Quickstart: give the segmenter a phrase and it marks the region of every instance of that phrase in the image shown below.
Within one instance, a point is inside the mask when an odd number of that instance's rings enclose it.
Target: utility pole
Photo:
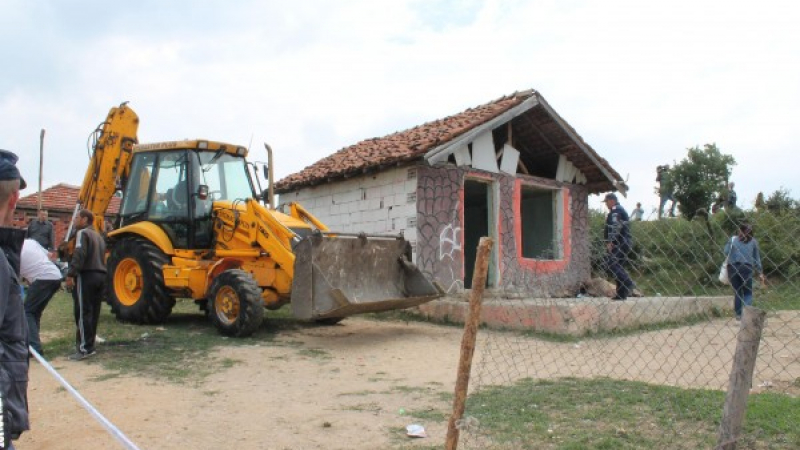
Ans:
[[[42,185],[43,179],[42,181],[43,175],[43,146],[45,134],[45,129],[41,129],[40,136],[40,146],[39,177],[38,200],[38,207],[37,212],[42,210]]]

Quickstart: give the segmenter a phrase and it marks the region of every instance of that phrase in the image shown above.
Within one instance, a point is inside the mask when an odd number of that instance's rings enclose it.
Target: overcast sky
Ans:
[[[201,138],[250,145],[252,159],[264,160],[263,141],[276,151],[276,179],[295,172],[337,150],[367,138],[382,136],[482,104],[518,90],[535,89],[628,181],[632,192],[622,203],[630,211],[639,200],[649,214],[658,201],[653,191],[656,165],[681,161],[687,148],[714,142],[737,161],[732,174],[742,206],[751,207],[758,191],[768,195],[783,186],[800,199],[800,153],[794,150],[800,135],[800,3],[789,1],[515,1],[511,0],[331,1],[140,1],[136,2],[0,0],[0,147],[20,154],[20,167],[30,184],[24,195],[35,193],[38,181],[40,129],[46,129],[43,186],[81,183],[88,160],[86,140],[112,107],[127,100],[140,117],[139,142]],[[591,207],[601,208],[599,197],[592,197]]]

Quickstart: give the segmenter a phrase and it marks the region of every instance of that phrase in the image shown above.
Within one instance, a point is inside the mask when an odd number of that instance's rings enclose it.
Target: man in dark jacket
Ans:
[[[90,210],[82,209],[76,219],[77,234],[75,240],[75,247],[69,267],[66,282],[67,288],[72,290],[76,328],[76,353],[70,356],[70,359],[79,361],[95,354],[95,345],[97,326],[106,282],[105,252],[106,248],[104,239],[93,227],[94,215]]]
[[[25,234],[23,230],[11,228],[15,208],[20,196],[19,191],[27,187],[16,166],[17,156],[11,152],[0,150],[0,250],[0,319],[0,412],[2,416],[2,430],[0,430],[0,449],[14,449],[12,439],[17,439],[22,432],[29,429],[28,409],[27,405],[28,359],[27,325],[21,293],[21,285],[19,277],[20,254]]]
[[[48,212],[41,208],[38,212],[38,219],[30,221],[26,233],[26,237],[35,240],[44,248],[50,252],[55,251],[55,239],[54,226],[48,219]]]
[[[631,239],[629,225],[629,217],[623,207],[619,205],[615,194],[610,193],[605,196],[604,202],[609,210],[605,225],[604,236],[607,251],[605,258],[606,269],[616,282],[616,295],[611,299],[616,300],[624,300],[633,293],[634,284],[624,267],[629,252],[631,248]]]

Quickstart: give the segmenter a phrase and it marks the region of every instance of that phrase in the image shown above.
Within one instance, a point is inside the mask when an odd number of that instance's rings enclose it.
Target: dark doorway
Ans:
[[[481,237],[492,236],[490,224],[492,220],[491,183],[466,179],[464,186],[464,269],[464,285],[465,289],[471,289],[478,243]],[[491,284],[493,263],[490,262],[489,276],[487,278],[487,286]]]

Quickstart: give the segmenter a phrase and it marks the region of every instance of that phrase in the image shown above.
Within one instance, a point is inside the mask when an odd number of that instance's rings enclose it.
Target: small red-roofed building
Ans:
[[[281,203],[298,202],[334,231],[403,235],[412,244],[414,260],[421,270],[453,294],[470,288],[478,240],[484,235],[494,239],[488,278],[489,287],[511,293],[553,297],[573,295],[591,277],[588,194],[627,189],[620,175],[561,118],[536,90],[515,93],[465,111],[380,138],[368,139],[343,149],[275,183]]]
[[[53,223],[57,242],[63,242],[72,219],[78,199],[80,187],[63,183],[59,183],[42,191],[42,208],[48,212],[48,219]],[[14,228],[26,228],[29,222],[37,219],[39,204],[39,192],[27,193],[28,189],[22,193],[26,195],[19,200],[14,216]],[[119,210],[121,198],[113,197],[105,214],[106,221],[111,224]]]

